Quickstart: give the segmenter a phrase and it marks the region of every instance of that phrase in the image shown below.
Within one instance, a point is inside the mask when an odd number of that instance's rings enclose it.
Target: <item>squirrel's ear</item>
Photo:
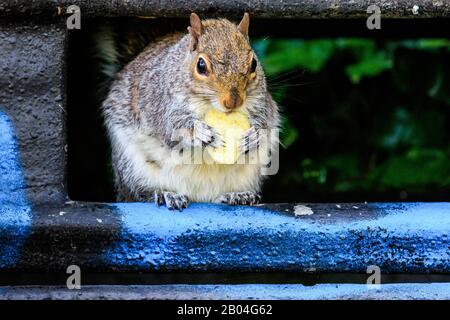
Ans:
[[[192,37],[191,45],[191,49],[192,51],[196,50],[198,44],[198,40],[200,36],[203,32],[203,27],[200,19],[198,15],[194,13],[191,13],[190,18],[190,26],[188,27],[188,31],[189,33]]]
[[[243,17],[241,21],[238,26],[239,31],[245,35],[246,36],[248,36],[249,24],[249,14],[246,12]]]

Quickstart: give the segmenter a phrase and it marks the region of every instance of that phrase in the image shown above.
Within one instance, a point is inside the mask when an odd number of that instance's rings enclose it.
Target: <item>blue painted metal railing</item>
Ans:
[[[111,204],[71,203],[61,207],[34,207],[31,219],[18,219],[19,215],[29,214],[21,207],[16,207],[17,215],[9,210],[7,215],[2,211],[2,230],[8,230],[0,237],[2,248],[13,246],[21,249],[16,252],[13,260],[11,250],[2,250],[0,269],[16,268],[26,270],[47,270],[61,271],[69,264],[77,264],[86,270],[117,271],[271,271],[365,272],[369,265],[378,265],[384,273],[450,273],[449,235],[450,231],[450,203],[361,204],[309,204],[300,206],[310,208],[307,215],[295,216],[296,205],[265,205],[257,207],[231,207],[222,205],[194,204],[182,212],[175,212],[146,203]],[[19,233],[22,237],[10,237]]]
[[[150,204],[119,204],[113,206],[118,213],[121,223],[119,239],[105,255],[105,263],[124,268],[167,270],[236,270],[240,271],[271,270],[326,271],[341,272],[345,271],[365,272],[369,265],[376,265],[388,272],[450,272],[450,254],[448,236],[450,232],[450,203],[416,204],[396,204],[339,205],[340,209],[332,205],[308,205],[312,210],[308,216],[296,217],[292,205],[278,206],[277,210],[260,207],[231,207],[216,205],[197,204],[182,213],[175,213],[157,208]]]

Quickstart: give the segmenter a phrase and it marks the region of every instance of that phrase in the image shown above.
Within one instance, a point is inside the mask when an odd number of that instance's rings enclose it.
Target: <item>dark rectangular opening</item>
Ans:
[[[382,30],[368,30],[364,19],[335,20],[253,19],[250,34],[254,46],[265,68],[273,96],[282,107],[283,126],[279,173],[266,180],[263,191],[263,202],[335,202],[358,201],[450,201],[450,60],[449,19],[382,20]],[[123,46],[134,36],[147,32],[149,39],[170,30],[185,30],[187,19],[152,19],[116,18],[111,20],[95,19],[84,21],[82,29],[70,31],[68,51],[67,88],[68,118],[68,190],[70,199],[89,201],[115,201],[109,147],[100,110],[100,105],[106,91],[98,84],[109,82],[101,75],[95,34],[106,25],[113,25],[116,32],[114,41]],[[122,63],[133,56],[124,56]]]

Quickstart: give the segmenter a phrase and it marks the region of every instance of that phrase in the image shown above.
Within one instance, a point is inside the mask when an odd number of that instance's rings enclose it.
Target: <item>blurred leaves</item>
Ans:
[[[442,189],[450,190],[450,39],[425,39],[380,41],[355,38],[339,39],[259,39],[254,42],[254,47],[263,65],[274,99],[284,107],[282,123],[281,139],[286,155],[279,178],[288,190],[307,190],[311,192],[342,193],[369,191],[374,192],[429,192]],[[318,83],[313,86],[301,87],[308,82]]]
[[[432,51],[445,49],[450,50],[450,40],[444,39],[430,39],[408,40],[396,42],[391,41],[383,48],[378,47],[374,40],[355,38],[346,39],[338,38],[336,39],[302,40],[296,39],[279,39],[275,40],[267,39],[259,39],[254,41],[253,45],[264,66],[265,71],[268,77],[292,70],[296,68],[304,68],[311,72],[319,72],[329,60],[334,55],[344,52],[352,56],[353,62],[345,66],[345,71],[351,81],[357,84],[362,78],[376,76],[386,70],[392,69],[393,65],[393,53],[396,49],[401,48]]]
[[[256,41],[256,47],[261,48],[265,46],[265,55],[261,56],[261,49],[257,50],[263,62],[266,72],[268,76],[288,71],[295,68],[302,67],[306,68],[311,72],[315,72],[320,71],[333,53],[335,45],[334,43],[328,40],[308,40],[310,41],[296,39],[292,40],[270,40],[266,39]],[[259,42],[265,42],[264,45]]]
[[[354,62],[346,67],[346,72],[350,79],[356,83],[366,76],[375,76],[387,69],[392,68],[392,61],[386,51],[378,49],[373,41],[365,39],[343,39],[295,40],[270,40],[266,39],[255,41],[256,50],[263,62],[268,77],[297,68],[305,68],[310,72],[319,72],[333,55],[345,50],[349,51],[353,54]],[[440,42],[433,45],[435,46],[444,45]]]
[[[440,49],[445,48],[450,51],[450,40],[446,39],[420,39],[418,40],[407,40],[400,42],[400,45],[404,47],[409,49],[436,50]]]
[[[442,187],[447,186],[450,182],[450,169],[448,156],[446,152],[440,149],[422,148],[414,148],[402,154],[391,156],[393,157],[379,166],[369,173],[367,180],[377,185],[379,189],[398,189],[407,188],[411,191],[419,192],[426,188],[434,186]]]
[[[371,77],[375,76],[379,74],[385,70],[392,68],[392,61],[387,56],[385,52],[381,52],[369,51],[365,56],[361,57],[359,61],[346,67],[346,72],[349,77],[353,83],[358,83],[364,77]]]

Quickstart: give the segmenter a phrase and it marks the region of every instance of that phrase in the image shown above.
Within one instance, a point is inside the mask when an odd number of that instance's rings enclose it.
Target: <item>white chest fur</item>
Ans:
[[[143,189],[150,190],[172,191],[186,195],[191,201],[200,202],[213,202],[221,195],[228,192],[252,191],[259,192],[260,182],[260,164],[236,164],[232,165],[210,164],[199,161],[193,163],[180,156],[180,154],[164,145],[157,138],[136,134],[132,135],[116,132],[113,142],[127,160],[127,165],[129,169],[124,178]]]

